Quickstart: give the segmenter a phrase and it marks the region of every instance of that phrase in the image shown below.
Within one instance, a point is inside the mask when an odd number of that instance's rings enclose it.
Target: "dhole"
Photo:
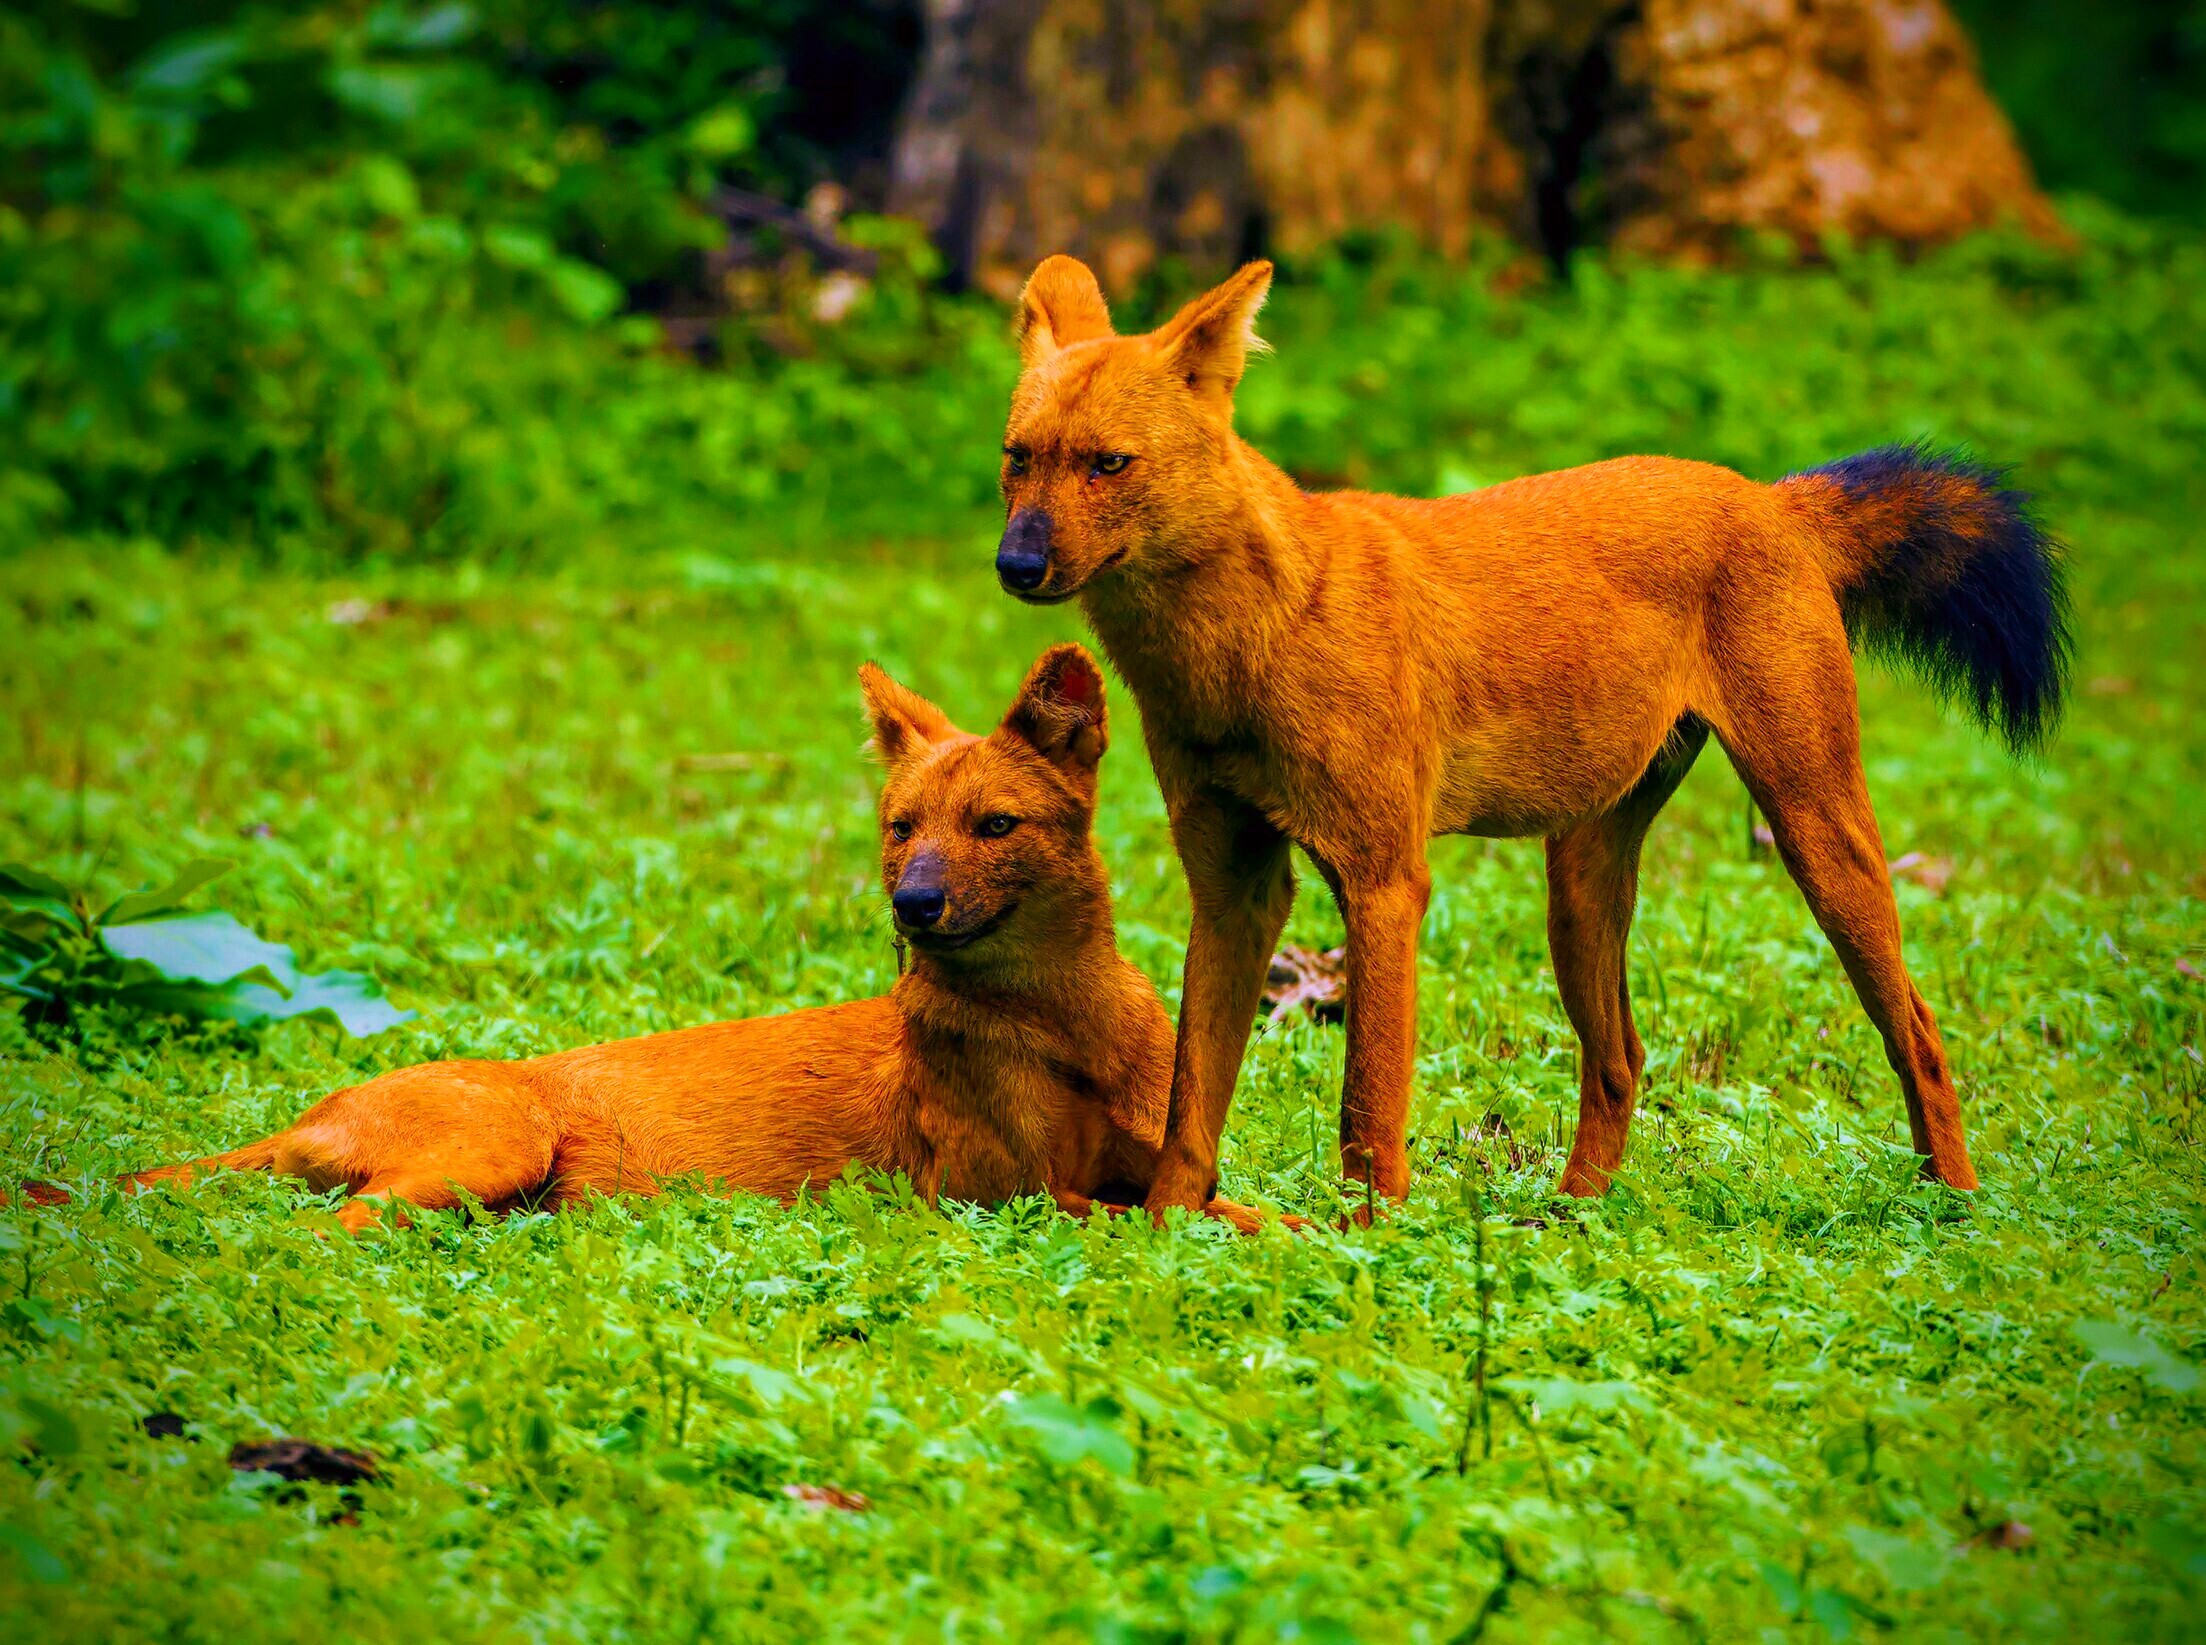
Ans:
[[[1863,775],[1850,639],[1888,650],[1948,688],[2020,750],[2041,742],[2057,715],[2068,646],[2062,569],[2053,547],[1995,471],[1919,448],[1884,448],[1765,486],[1707,464],[1652,457],[1618,459],[1432,502],[1353,492],[1308,495],[1234,433],[1231,410],[1271,268],[1252,263],[1149,335],[1116,337],[1097,281],[1078,261],[1051,257],[1027,283],[1016,321],[1023,363],[1005,434],[1000,581],[1030,603],[1075,598],[1135,695],[1194,904],[1166,1143],[1148,1205],[1192,1205],[1212,1191],[1218,1143],[1271,951],[1292,899],[1289,843],[1305,848],[1342,906],[1350,981],[1341,1137],[1344,1168],[1392,1197],[1405,1194],[1418,932],[1429,896],[1426,839],[1439,833],[1546,837],[1552,965],[1582,1047],[1580,1122],[1560,1186],[1577,1195],[1602,1193],[1620,1162],[1644,1056],[1631,1014],[1624,955],[1643,836],[1712,731],[1738,769],[1885,1044],[1930,1172],[1959,1189],[1976,1185],[1938,1028],[1904,967],[1894,895]]]
[[[958,731],[938,708],[868,664],[860,676],[886,778],[880,804],[883,882],[912,961],[888,997],[642,1037],[518,1062],[448,1061],[399,1070],[325,1098],[283,1131],[230,1153],[125,1179],[134,1186],[187,1181],[208,1169],[262,1169],[352,1191],[339,1220],[357,1231],[388,1201],[451,1208],[468,1196],[493,1210],[564,1203],[590,1194],[645,1193],[678,1178],[789,1198],[807,1181],[824,1186],[852,1161],[907,1176],[923,1193],[992,1202],[1046,1188],[1066,1211],[1084,1215],[1095,1201],[1138,1202],[1155,1169],[1169,1092],[1173,1025],[1145,977],[1117,953],[1106,873],[1091,838],[1098,766],[1108,741],[1102,676],[1084,649],[1064,644],[1040,658],[1002,725],[985,739]],[[1256,1213],[1221,1200],[1205,1209],[1247,1231],[1260,1225]]]

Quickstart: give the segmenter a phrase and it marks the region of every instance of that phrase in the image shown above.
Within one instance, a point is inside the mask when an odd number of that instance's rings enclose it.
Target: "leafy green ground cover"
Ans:
[[[1765,476],[1880,439],[1941,435],[2020,461],[2075,555],[2082,637],[2074,713],[2042,770],[2019,770],[1901,681],[1865,675],[1867,759],[1890,850],[1951,867],[1900,888],[1912,964],[1946,1031],[1986,1187],[1968,1200],[1918,1182],[1881,1050],[1781,869],[1748,855],[1741,790],[1711,755],[1654,834],[1633,961],[1651,1076],[1628,1173],[1597,1208],[1551,1198],[1573,1102],[1573,1042],[1546,972],[1536,848],[1444,841],[1426,939],[1413,1198],[1377,1229],[1294,1240],[1063,1221],[1042,1205],[932,1210],[844,1184],[795,1209],[690,1195],[471,1227],[441,1216],[349,1241],[296,1189],[255,1177],[123,1200],[96,1178],[258,1135],[333,1085],[439,1054],[512,1055],[880,990],[895,967],[878,898],[853,669],[870,654],[976,722],[1075,617],[1016,609],[992,589],[984,486],[1009,366],[992,318],[956,309],[931,364],[881,377],[834,367],[831,417],[772,374],[707,378],[649,361],[508,426],[465,424],[485,449],[563,424],[536,471],[572,489],[437,546],[450,562],[81,539],[0,563],[0,855],[128,886],[203,854],[239,857],[220,903],[311,968],[373,972],[418,1019],[364,1042],[309,1025],[179,1032],[97,1012],[57,1043],[0,1014],[0,1172],[77,1181],[79,1204],[0,1213],[0,1618],[38,1638],[1448,1640],[2185,1638],[2206,1603],[2199,1138],[2206,926],[2200,870],[2206,255],[2195,241],[2102,222],[2073,262],[1987,242],[1930,260],[1699,276],[1585,265],[1573,290],[1515,297],[1392,261],[1305,271],[1275,302],[1245,421],[1303,472],[1425,489],[1639,447],[1724,458]],[[1339,1031],[1302,1024],[1257,1040],[1227,1139],[1232,1192],[1321,1217],[1331,1212]],[[1124,700],[1100,818],[1128,952],[1174,994],[1185,901]],[[225,1466],[229,1445],[279,1433],[374,1451],[386,1484],[291,1488]],[[1305,895],[1290,936],[1338,940],[1323,895]],[[805,1505],[787,1485],[861,1493],[864,1512]],[[804,447],[772,484],[743,489],[781,441]],[[141,1431],[157,1410],[187,1419],[183,1440]]]

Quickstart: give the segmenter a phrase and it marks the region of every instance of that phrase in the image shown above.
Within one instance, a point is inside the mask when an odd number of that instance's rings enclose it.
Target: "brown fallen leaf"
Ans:
[[[267,1471],[291,1481],[352,1484],[376,1481],[381,1477],[374,1459],[366,1454],[323,1445],[303,1439],[287,1437],[261,1442],[240,1442],[229,1452],[229,1466],[240,1472]]]
[[[2110,696],[2127,694],[2135,689],[2135,682],[2126,676],[2103,675],[2092,678],[2085,687],[2087,693],[2094,696]]]
[[[1321,952],[1290,944],[1282,946],[1270,961],[1263,994],[1270,1022],[1282,1022],[1298,1008],[1306,1010],[1313,1020],[1326,1024],[1344,1021],[1347,984],[1344,947]]]
[[[2027,1524],[2013,1519],[1989,1527],[1970,1539],[1970,1546],[2000,1550],[2018,1550],[2030,1547],[2034,1542],[2034,1534]]]
[[[325,609],[325,621],[336,626],[359,626],[380,624],[398,617],[406,617],[433,625],[442,625],[461,620],[468,615],[468,608],[455,601],[426,601],[398,597],[374,599],[354,597],[333,602]]]
[[[1908,880],[1921,886],[1936,895],[1942,895],[1954,872],[1954,860],[1949,856],[1935,856],[1911,850],[1889,864],[1889,870],[1892,880]]]
[[[835,1510],[844,1512],[861,1513],[870,1510],[870,1501],[863,1495],[838,1486],[797,1483],[788,1483],[783,1486],[784,1495],[806,1508],[817,1511]]]

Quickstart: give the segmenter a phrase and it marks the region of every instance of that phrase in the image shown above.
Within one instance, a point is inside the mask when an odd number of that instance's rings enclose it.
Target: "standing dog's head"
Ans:
[[[1023,366],[1006,429],[1001,480],[1008,518],[996,562],[1004,589],[1031,603],[1057,603],[1113,571],[1157,571],[1224,517],[1240,494],[1232,466],[1231,401],[1251,351],[1261,347],[1252,325],[1270,285],[1271,264],[1251,263],[1151,334],[1122,337],[1114,333],[1101,288],[1086,265],[1060,254],[1041,263],[1022,292],[1016,325]]]
[[[1041,957],[1042,947],[1109,918],[1108,883],[1091,838],[1099,762],[1108,744],[1103,679],[1094,658],[1077,644],[1062,644],[1040,657],[1000,726],[985,737],[962,732],[934,705],[867,663],[859,675],[873,727],[873,747],[888,768],[879,806],[883,878],[898,932],[923,954],[968,959]]]

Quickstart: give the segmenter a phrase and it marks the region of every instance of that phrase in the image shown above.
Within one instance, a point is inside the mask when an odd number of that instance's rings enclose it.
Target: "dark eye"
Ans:
[[[1021,476],[1025,474],[1029,459],[1029,452],[1023,447],[1006,447],[1005,454],[1008,471],[1012,476]]]
[[[1125,470],[1133,459],[1127,454],[1107,454],[1098,457],[1095,461],[1095,472],[1104,475],[1115,475]]]
[[[913,825],[910,820],[901,818],[893,821],[890,826],[890,832],[897,841],[908,841],[913,833]]]
[[[979,831],[985,838],[1000,838],[1006,835],[1016,827],[1018,819],[1010,815],[998,813],[983,818],[979,826]]]

